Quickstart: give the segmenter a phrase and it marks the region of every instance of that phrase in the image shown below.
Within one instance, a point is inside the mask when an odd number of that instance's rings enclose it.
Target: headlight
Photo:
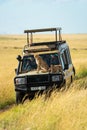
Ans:
[[[26,78],[16,78],[15,80],[15,84],[18,85],[22,84],[26,84],[27,82]]]
[[[58,81],[59,81],[59,75],[54,75],[53,77],[52,75],[52,80],[53,82]]]

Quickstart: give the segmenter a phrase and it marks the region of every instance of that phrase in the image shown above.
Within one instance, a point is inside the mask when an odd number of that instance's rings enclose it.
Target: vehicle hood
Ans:
[[[37,73],[37,70],[33,71],[32,71],[24,73],[17,75],[17,77],[22,77],[32,75],[38,75],[49,74],[49,72],[44,72],[46,73],[41,72]]]

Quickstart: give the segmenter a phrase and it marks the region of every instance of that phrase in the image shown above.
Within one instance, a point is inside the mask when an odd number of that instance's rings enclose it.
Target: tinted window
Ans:
[[[50,67],[51,64],[56,65],[60,64],[59,57],[60,56],[56,53],[52,53],[54,54],[44,54],[40,55],[41,57],[48,65]]]
[[[62,54],[62,59],[64,63],[65,64],[63,65],[68,64],[66,53],[65,50]]]
[[[23,59],[21,67],[21,72],[26,72],[31,71],[37,69],[37,66],[36,61],[33,55],[29,56],[25,56]],[[54,53],[52,54],[40,54],[39,56],[46,62],[49,67],[50,67],[51,64],[56,65],[60,64],[59,57],[58,53]]]
[[[68,69],[68,65],[69,65],[68,61],[68,57],[67,52],[65,49],[61,55],[61,58],[63,69]]]
[[[34,58],[34,56],[26,56],[28,57],[24,57],[22,63],[21,71],[23,72],[24,71],[30,71],[37,68],[36,62]]]
[[[70,54],[69,47],[66,51],[67,56],[68,64],[71,64],[72,63]]]

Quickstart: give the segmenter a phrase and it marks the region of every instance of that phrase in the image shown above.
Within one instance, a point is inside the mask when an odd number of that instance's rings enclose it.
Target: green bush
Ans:
[[[87,68],[83,67],[85,68],[82,67],[81,68],[77,75],[77,79],[86,77],[87,75]]]

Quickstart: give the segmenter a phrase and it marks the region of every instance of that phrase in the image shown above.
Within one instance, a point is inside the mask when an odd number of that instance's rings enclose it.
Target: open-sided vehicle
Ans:
[[[48,91],[56,86],[56,88],[60,88],[64,86],[67,83],[71,83],[73,80],[75,74],[75,70],[71,59],[69,47],[65,40],[62,40],[61,33],[61,28],[46,28],[42,29],[37,29],[29,30],[25,30],[24,33],[27,33],[27,45],[24,46],[23,50],[23,54],[21,57],[19,54],[17,58],[19,62],[18,67],[16,70],[16,75],[14,79],[14,82],[16,94],[16,102],[17,104],[22,103],[25,95],[27,94],[29,98],[31,98],[38,92],[43,93],[45,90],[46,92]],[[55,39],[54,41],[42,42],[34,43],[33,40],[33,34],[37,32],[46,32],[49,31],[54,31],[55,33]],[[37,55],[43,60],[48,67],[49,68],[47,71],[43,71],[43,68],[41,68],[41,62],[39,65],[39,69],[38,67],[38,63],[36,57],[35,59],[35,55]],[[43,66],[45,66],[44,64]]]

